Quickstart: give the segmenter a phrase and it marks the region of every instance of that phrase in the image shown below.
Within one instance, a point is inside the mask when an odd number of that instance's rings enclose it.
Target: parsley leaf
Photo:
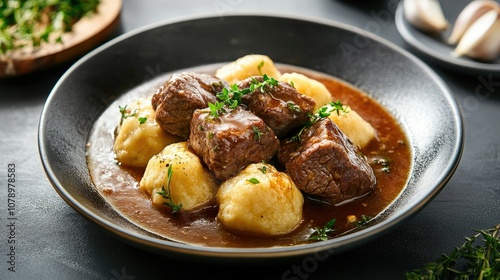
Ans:
[[[248,181],[253,184],[257,184],[261,182],[257,179],[255,178],[251,178],[246,181]]]
[[[313,232],[308,238],[309,241],[324,241],[328,240],[329,234],[330,233],[334,231],[333,227],[335,223],[336,219],[332,219],[323,226],[325,227],[321,228],[315,227]]]

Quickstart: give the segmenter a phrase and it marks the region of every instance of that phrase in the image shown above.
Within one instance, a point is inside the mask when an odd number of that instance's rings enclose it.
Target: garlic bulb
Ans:
[[[449,26],[449,24],[443,13],[441,6],[438,0],[404,0],[403,5],[404,15],[407,20],[415,27],[425,32],[437,33],[446,30]]]
[[[454,54],[458,56],[467,56],[476,59],[486,61],[490,61],[494,59],[498,56],[500,49],[500,7],[489,11],[473,22],[470,27],[466,30],[454,51]]]
[[[460,13],[457,18],[455,22],[449,38],[448,43],[453,45],[459,42],[465,32],[476,20],[487,12],[500,6],[496,1],[490,0],[474,0],[467,5]]]

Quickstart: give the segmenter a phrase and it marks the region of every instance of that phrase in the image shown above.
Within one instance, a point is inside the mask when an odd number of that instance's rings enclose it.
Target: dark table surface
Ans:
[[[424,59],[449,86],[461,107],[465,130],[465,146],[462,159],[453,177],[437,197],[413,218],[388,234],[364,246],[330,258],[298,273],[286,274],[301,265],[300,261],[266,266],[256,264],[231,266],[202,264],[176,260],[154,254],[123,243],[80,215],[63,201],[52,187],[45,174],[38,154],[37,137],[39,117],[45,101],[55,83],[74,61],[63,64],[42,72],[7,80],[0,80],[0,202],[0,279],[194,279],[212,277],[223,279],[247,278],[278,279],[403,279],[405,272],[422,266],[463,243],[464,237],[474,235],[474,229],[485,229],[500,223],[500,78],[487,73],[466,75],[442,68]],[[406,49],[411,50],[399,34],[394,23],[394,12],[398,1],[324,0],[313,1],[303,0],[286,1],[198,0],[194,1],[124,0],[121,25],[115,36],[163,20],[196,15],[224,15],[224,13],[273,12],[334,20],[353,25],[382,37]],[[17,218],[15,232],[16,245],[15,272],[9,271],[9,235],[7,197],[7,177],[9,164],[15,164],[17,197],[16,204]]]

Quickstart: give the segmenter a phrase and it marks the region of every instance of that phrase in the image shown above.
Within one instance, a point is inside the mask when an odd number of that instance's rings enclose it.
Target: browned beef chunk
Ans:
[[[156,120],[162,129],[170,133],[188,139],[189,133],[190,121],[194,110],[198,109],[207,108],[209,102],[214,103],[217,101],[215,94],[224,88],[229,86],[226,82],[208,74],[200,73],[183,72],[171,76],[154,94],[152,98],[152,105],[156,112]]]
[[[211,117],[208,109],[195,110],[191,123],[191,132],[189,138],[189,147],[205,162],[209,169],[213,171],[216,177],[221,180],[229,179],[250,163],[256,163],[269,160],[276,154],[279,147],[279,141],[271,129],[258,117],[249,111],[238,107],[233,110],[229,109],[218,117]]]
[[[299,141],[283,141],[278,156],[279,161],[285,166],[286,170],[299,189],[310,195],[319,197],[331,203],[337,203],[364,195],[375,188],[376,180],[372,169],[366,159],[330,119],[326,118],[315,123],[309,128],[303,131]]]
[[[243,104],[247,105],[250,111],[251,111],[264,120],[264,121],[274,132],[278,138],[282,139],[295,129],[302,126],[309,119],[308,115],[314,111],[315,105],[315,101],[311,98],[298,92],[294,87],[287,83],[279,82],[274,86],[267,85],[262,88],[258,88],[242,97]],[[250,88],[252,83],[263,82],[263,77],[256,76],[245,79],[237,84],[240,89]]]

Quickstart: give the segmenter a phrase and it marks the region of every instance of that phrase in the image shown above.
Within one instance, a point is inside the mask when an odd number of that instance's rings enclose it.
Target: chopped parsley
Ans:
[[[257,184],[261,182],[257,179],[255,178],[251,178],[246,181],[248,181],[253,184]]]
[[[258,169],[264,174],[268,173],[267,172],[267,167],[264,165],[259,168]]]
[[[56,1],[40,0],[2,0],[0,4],[0,55],[6,55],[11,51],[27,47],[38,47],[45,43],[62,43],[62,35],[67,32],[71,31],[74,24],[83,17],[88,14],[95,12],[101,0],[60,0]]]
[[[308,238],[309,241],[324,241],[328,240],[329,234],[330,233],[334,231],[334,229],[333,229],[336,219],[332,219],[323,226],[323,228],[315,227],[313,232]]]

